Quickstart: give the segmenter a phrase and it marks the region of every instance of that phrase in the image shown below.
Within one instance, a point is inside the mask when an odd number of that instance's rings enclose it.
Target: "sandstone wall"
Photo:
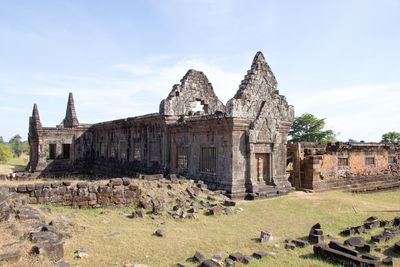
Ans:
[[[114,206],[127,206],[132,205],[138,202],[141,192],[138,185],[129,178],[113,178],[109,183],[89,182],[79,182],[75,184],[71,184],[71,182],[33,183],[35,184],[23,184],[16,186],[8,186],[9,192],[15,192],[18,196],[26,199],[29,204],[41,204],[50,203],[56,206],[69,206],[77,208],[94,208]]]
[[[338,188],[367,186],[372,185],[395,183],[399,182],[400,174],[398,160],[398,147],[394,145],[374,143],[357,143],[349,144],[343,143],[329,144],[301,143],[299,144],[291,144],[289,148],[289,156],[292,160],[294,167],[297,163],[301,167],[296,170],[289,170],[292,180],[293,185],[299,188],[304,188],[322,190]],[[373,159],[373,164],[368,164],[367,159]],[[392,162],[388,161],[391,157]]]

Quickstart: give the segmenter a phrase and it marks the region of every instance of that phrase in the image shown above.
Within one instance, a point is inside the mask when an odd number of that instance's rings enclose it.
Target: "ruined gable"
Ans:
[[[216,111],[225,112],[225,107],[221,101],[220,102],[215,94],[212,86],[203,72],[193,70],[189,70],[181,81],[181,84],[174,85],[173,88],[167,98],[160,103],[160,115],[167,115],[177,116],[184,115],[191,115],[197,103],[201,104],[203,107],[202,115],[214,114]]]
[[[254,58],[250,69],[239,87],[239,89],[233,98],[228,101],[227,106],[227,115],[233,117],[252,119],[252,124],[249,133],[251,142],[256,142],[277,143],[279,136],[278,132],[280,125],[290,126],[294,119],[294,111],[293,106],[288,105],[285,97],[279,94],[277,87],[277,82],[274,75],[266,62],[262,53],[258,52]]]

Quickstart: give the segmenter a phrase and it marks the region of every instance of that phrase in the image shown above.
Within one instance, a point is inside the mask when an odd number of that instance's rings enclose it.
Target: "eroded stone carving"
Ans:
[[[279,126],[282,122],[286,122],[291,125],[294,119],[294,108],[287,103],[285,96],[279,95],[277,88],[277,82],[274,75],[261,52],[258,52],[254,58],[250,69],[239,87],[239,89],[233,98],[228,101],[226,108],[227,112],[227,116],[252,119],[254,120],[250,128],[249,133],[250,142],[269,143],[279,143]]]
[[[194,114],[193,110],[196,105],[196,102],[200,102],[203,107],[202,115],[214,114],[216,111],[225,112],[225,107],[221,101],[220,102],[215,94],[212,86],[203,72],[190,69],[186,74],[181,81],[181,84],[174,85],[173,88],[167,98],[160,103],[160,115],[173,115],[177,116],[182,115],[189,115]]]

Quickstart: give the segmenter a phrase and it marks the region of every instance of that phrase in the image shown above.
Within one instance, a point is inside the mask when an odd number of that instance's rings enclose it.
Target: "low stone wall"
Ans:
[[[331,190],[340,189],[346,189],[369,188],[369,187],[373,188],[375,187],[377,191],[381,187],[385,188],[393,186],[397,188],[400,181],[400,176],[386,175],[372,175],[370,176],[364,176],[344,177],[336,179],[332,179],[314,184],[314,190],[319,191]]]
[[[45,183],[23,184],[16,186],[13,185],[8,187],[10,193],[15,193],[21,198],[25,198],[28,204],[41,204],[50,203],[55,206],[70,206],[76,208],[95,208],[113,206],[127,206],[132,205],[138,202],[141,194],[138,184],[129,178],[113,178],[108,183],[90,182],[80,182],[73,184],[69,181]]]

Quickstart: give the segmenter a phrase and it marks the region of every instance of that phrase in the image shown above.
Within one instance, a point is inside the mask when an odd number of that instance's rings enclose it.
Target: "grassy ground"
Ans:
[[[26,154],[22,154],[20,157],[11,159],[8,163],[0,163],[0,174],[4,174],[7,175],[11,173],[15,170],[17,171],[21,171],[25,170],[27,164],[29,160],[29,156]]]
[[[209,257],[215,254],[225,257],[232,252],[251,254],[256,251],[276,252],[276,256],[269,256],[264,260],[253,260],[250,266],[333,266],[314,257],[311,246],[288,251],[284,249],[284,238],[305,238],[313,224],[320,222],[325,234],[332,234],[337,237],[328,239],[345,240],[337,234],[347,226],[361,224],[367,217],[375,215],[382,219],[392,219],[400,214],[400,212],[382,212],[386,210],[400,210],[400,192],[385,192],[372,194],[358,195],[336,191],[313,194],[298,192],[278,198],[238,203],[239,207],[243,208],[243,212],[233,215],[213,216],[202,216],[197,220],[176,220],[167,218],[153,220],[147,217],[142,219],[133,219],[128,216],[134,208],[112,209],[107,210],[97,209],[72,210],[67,208],[53,207],[52,213],[48,218],[60,214],[67,214],[79,225],[72,230],[73,237],[67,240],[65,246],[65,260],[73,265],[86,266],[122,266],[127,263],[142,263],[151,266],[174,266],[179,262],[192,267],[193,265],[184,261],[198,251]],[[256,241],[262,229],[273,232],[274,240],[263,244]],[[388,255],[396,256],[389,249],[397,239],[381,245],[382,254],[373,250],[372,254],[381,257]],[[74,258],[74,251],[82,247],[90,249],[89,258],[79,259]],[[379,234],[384,228],[379,228],[362,235],[368,240],[371,234]],[[166,236],[162,238],[152,235],[159,228],[165,230]],[[117,236],[106,238],[106,234],[120,232]],[[394,257],[396,267],[400,265],[399,257]],[[167,223],[160,226],[163,221]]]

